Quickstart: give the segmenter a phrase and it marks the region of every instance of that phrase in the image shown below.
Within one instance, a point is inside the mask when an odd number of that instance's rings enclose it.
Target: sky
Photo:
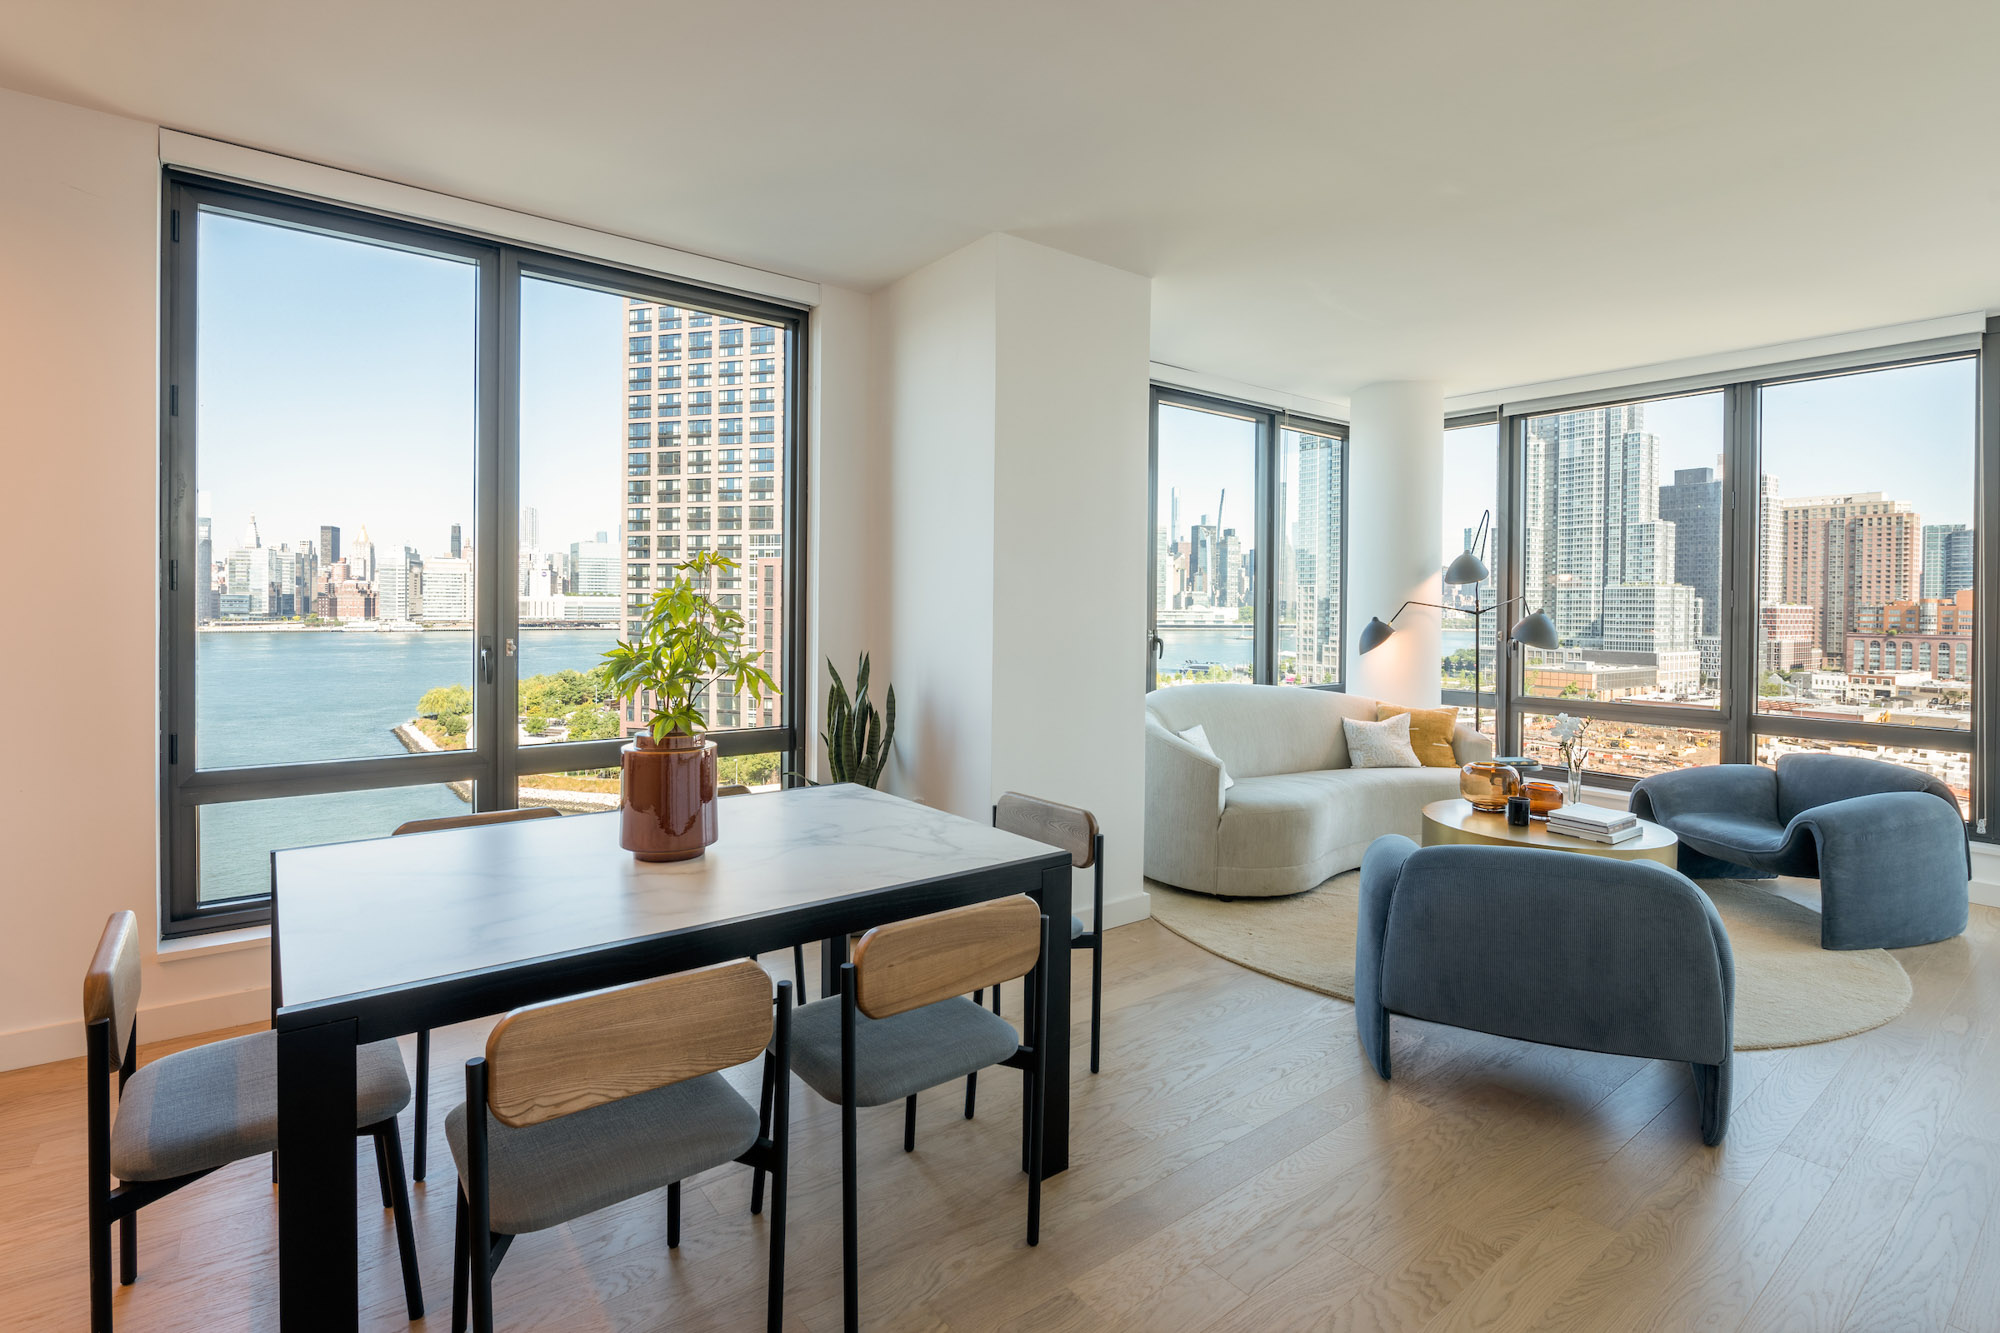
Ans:
[[[253,512],[265,545],[316,539],[321,524],[338,524],[348,548],[364,524],[379,550],[409,544],[431,559],[445,555],[453,522],[473,544],[477,273],[473,264],[205,212],[200,220],[197,482],[213,519],[217,557],[236,544]],[[622,298],[527,278],[522,299],[522,498],[540,510],[544,545],[583,540],[616,528],[624,435]]]

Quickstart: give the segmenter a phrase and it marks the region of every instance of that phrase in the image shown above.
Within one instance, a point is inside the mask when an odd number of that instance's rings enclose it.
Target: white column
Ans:
[[[1441,386],[1431,382],[1402,381],[1371,384],[1360,389],[1352,397],[1348,478],[1347,625],[1345,652],[1350,692],[1410,706],[1437,706],[1440,692],[1441,611],[1413,605],[1394,621],[1395,635],[1367,655],[1359,654],[1358,641],[1371,616],[1388,621],[1406,600],[1440,602],[1440,576],[1443,412]]]

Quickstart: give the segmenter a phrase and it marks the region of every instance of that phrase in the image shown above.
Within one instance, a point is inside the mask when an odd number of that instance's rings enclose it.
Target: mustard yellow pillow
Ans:
[[[1410,744],[1424,767],[1459,767],[1452,742],[1458,718],[1456,708],[1418,709],[1382,704],[1377,709],[1377,720],[1381,721],[1407,713],[1411,719]]]

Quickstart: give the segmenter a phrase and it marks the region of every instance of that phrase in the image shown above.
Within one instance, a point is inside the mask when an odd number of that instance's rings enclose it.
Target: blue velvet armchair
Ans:
[[[1363,1049],[1382,1079],[1391,1077],[1390,1014],[1551,1045],[1689,1063],[1693,1070],[1703,1143],[1718,1144],[1726,1132],[1733,1058],[1733,957],[1727,934],[1713,906],[1695,883],[1664,865],[1561,852],[1485,846],[1416,847],[1408,838],[1392,834],[1373,841],[1363,859],[1355,974],[1356,1015]]]
[[[1631,792],[1630,810],[1672,830],[1680,840],[1679,870],[1694,878],[1769,878],[1780,875],[1820,879],[1822,897],[1821,942],[1824,949],[1898,948],[1931,943],[1963,933],[1968,922],[1969,843],[1958,805],[1947,787],[1933,777],[1860,757],[1787,753],[1772,768],[1738,764],[1683,769],[1646,778]]]

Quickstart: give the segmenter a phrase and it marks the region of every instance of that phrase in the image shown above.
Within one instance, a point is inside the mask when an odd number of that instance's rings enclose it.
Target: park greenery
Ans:
[[[524,679],[518,688],[521,705],[520,726],[528,736],[540,739],[580,741],[616,738],[619,731],[616,709],[601,673],[566,669]],[[442,749],[464,749],[469,731],[473,706],[472,692],[463,684],[453,684],[428,690],[418,702],[416,726]]]

